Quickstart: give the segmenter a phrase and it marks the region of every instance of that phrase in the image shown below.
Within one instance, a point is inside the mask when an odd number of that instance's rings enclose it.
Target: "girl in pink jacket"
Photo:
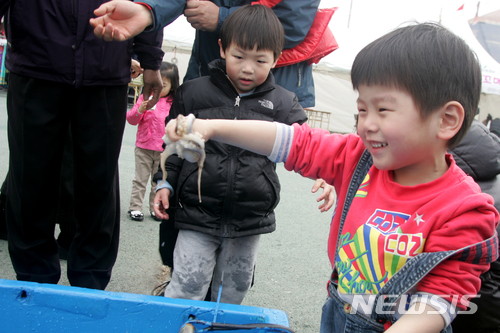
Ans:
[[[156,184],[153,180],[154,173],[157,172],[160,160],[160,155],[163,150],[162,146],[163,142],[162,138],[165,133],[165,119],[168,115],[171,107],[175,91],[179,85],[179,78],[178,69],[176,65],[166,62],[162,62],[160,72],[163,83],[160,101],[151,109],[146,111],[147,99],[145,102],[142,94],[132,109],[127,112],[127,121],[132,125],[138,125],[135,152],[135,176],[133,183],[128,213],[131,219],[135,221],[142,221],[145,215],[141,212],[145,193],[148,180],[151,175],[151,190],[149,198],[149,208],[151,217],[157,221],[161,220],[154,214],[153,203],[155,195]]]

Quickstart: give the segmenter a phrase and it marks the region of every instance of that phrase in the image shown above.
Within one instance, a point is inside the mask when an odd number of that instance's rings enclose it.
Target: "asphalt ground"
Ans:
[[[331,270],[327,255],[327,240],[332,211],[320,214],[316,200],[318,194],[310,193],[314,181],[285,170],[282,164],[277,167],[282,186],[281,200],[276,210],[277,226],[276,231],[262,236],[256,268],[255,283],[244,300],[244,305],[278,309],[286,312],[289,317],[291,327],[297,332],[319,332],[321,308],[326,297],[326,286]],[[136,126],[126,125],[120,158],[121,220],[120,249],[107,291],[141,294],[149,294],[161,279],[162,265],[158,251],[159,223],[150,218],[147,205],[143,206],[144,222],[136,222],[129,219],[127,213],[134,172],[134,153]],[[6,91],[0,91],[0,159],[0,177],[2,182],[8,170],[8,152],[7,129]],[[15,274],[8,254],[7,241],[0,240],[0,278],[15,280]],[[62,276],[59,285],[69,285],[66,275],[66,262],[61,260]]]

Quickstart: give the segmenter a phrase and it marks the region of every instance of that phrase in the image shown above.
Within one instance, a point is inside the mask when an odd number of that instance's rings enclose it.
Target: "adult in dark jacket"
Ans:
[[[467,134],[459,145],[454,149],[451,152],[458,166],[461,168],[477,182],[481,188],[482,192],[490,194],[494,199],[496,209],[500,211],[500,139],[486,128],[483,124],[476,120],[474,120]],[[457,333],[466,332],[500,332],[500,318],[498,315],[498,309],[500,309],[500,259],[490,264],[490,270],[484,273],[480,276],[482,284],[477,298],[470,299],[477,307],[477,311],[473,314],[467,314],[459,315],[452,323],[453,332]],[[498,226],[496,231],[500,233],[500,226]]]
[[[188,20],[197,31],[185,81],[190,79],[209,74],[208,65],[212,60],[220,58],[218,42],[220,28],[227,17],[240,6],[253,2],[249,0],[219,0],[203,1],[169,0],[137,0],[141,5],[125,1],[109,1],[94,12],[100,17],[91,20],[96,35],[108,41],[128,39],[146,29],[159,29],[171,23],[184,12]],[[320,0],[306,0],[300,1],[285,0],[271,2],[276,3],[272,8],[282,24],[285,34],[285,49],[293,48],[304,40],[312,25]],[[314,85],[311,66],[305,60],[295,64],[273,69],[276,83],[295,93],[299,99],[299,103],[304,107],[314,106],[315,100]],[[170,223],[162,223],[160,227],[160,250],[164,264],[173,267],[172,253],[176,237],[176,231]],[[325,183],[318,182],[313,186],[313,191],[317,191],[321,187],[325,189],[324,193],[330,193],[328,203],[319,208],[323,211],[327,211],[332,205],[334,201],[334,191]]]
[[[118,160],[125,122],[132,50],[136,53],[144,69],[145,95],[155,94],[150,106],[157,102],[162,85],[158,71],[164,54],[161,50],[162,33],[142,34],[127,42],[108,43],[96,38],[88,22],[95,8],[102,4],[103,0],[62,1],[54,0],[12,0],[5,18],[8,43],[5,65],[10,72],[7,101],[10,160],[7,187],[6,216],[11,260],[18,280],[46,283],[58,283],[60,276],[57,244],[54,236],[61,165],[65,140],[69,125],[73,136],[74,160],[74,213],[78,228],[68,254],[68,278],[71,285],[104,290],[109,281],[118,250],[120,211],[118,172]]]
[[[197,29],[187,72],[184,81],[209,74],[208,64],[215,59],[220,59],[220,55],[218,43],[220,27],[229,14],[242,6],[254,2],[249,0],[211,0],[210,2],[202,3],[194,1],[188,1],[187,8],[184,12],[189,22]],[[284,49],[292,48],[304,40],[311,26],[320,2],[319,0],[308,0],[296,1],[284,0],[272,8],[285,29],[285,42]],[[297,95],[300,103],[304,108],[315,106],[315,91],[311,65],[303,61],[295,64],[272,69],[276,83]],[[209,7],[211,3],[219,15],[207,16],[212,18],[212,27],[207,19],[201,24],[199,20],[206,9],[199,9],[199,6]],[[146,0],[145,4],[150,1],[153,6],[156,0]],[[192,12],[194,16],[189,16]]]
[[[252,0],[212,0],[208,1],[154,0],[142,0],[137,2],[145,4],[151,8],[152,20],[151,30],[159,29],[169,24],[183,12],[188,17],[188,21],[197,29],[187,72],[184,81],[209,74],[208,64],[215,59],[220,59],[219,47],[217,42],[219,38],[219,31],[224,21],[230,14],[243,5],[252,3]],[[316,14],[320,0],[303,0],[297,1],[285,0],[272,7],[273,11],[277,16],[285,29],[285,42],[284,49],[292,48],[302,42],[308,33]],[[313,107],[315,103],[315,94],[312,67],[306,60],[292,65],[273,69],[276,83],[293,92],[298,96],[300,104],[304,107]],[[116,31],[112,37],[103,36],[108,40],[121,40],[131,37],[135,33],[143,30],[151,22],[140,20],[142,5],[135,9],[131,9],[133,14],[138,16],[137,24],[134,23],[135,32],[123,35]],[[110,11],[112,7],[118,14],[118,10],[134,4],[112,1],[107,4]],[[105,17],[106,23],[111,22],[118,28],[118,21],[110,21],[113,17]],[[126,25],[127,32],[131,31],[132,20],[127,20]]]

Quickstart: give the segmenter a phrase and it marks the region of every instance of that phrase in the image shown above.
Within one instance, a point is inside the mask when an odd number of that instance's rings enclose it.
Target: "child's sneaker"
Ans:
[[[150,211],[150,214],[152,218],[156,221],[160,221],[162,220],[158,217],[156,215],[154,211]]]
[[[140,211],[136,211],[138,210],[133,211],[129,210],[128,213],[130,218],[135,221],[142,221],[144,218],[144,214]]]

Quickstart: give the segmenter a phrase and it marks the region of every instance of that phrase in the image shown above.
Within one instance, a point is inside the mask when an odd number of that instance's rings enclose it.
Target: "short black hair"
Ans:
[[[171,84],[171,88],[169,94],[170,95],[174,95],[176,90],[179,86],[179,74],[178,67],[174,64],[167,62],[162,62],[161,65],[160,70],[160,74],[161,76],[169,79]]]
[[[229,15],[225,20],[221,28],[220,33],[221,46],[224,51],[233,43],[245,49],[253,50],[256,46],[258,50],[271,50],[274,56],[274,60],[277,60],[283,49],[284,43],[284,30],[280,21],[271,9],[262,5],[244,5]]]
[[[435,23],[422,23],[409,25],[397,29],[383,36],[371,43],[361,50],[354,60],[351,72],[351,78],[354,90],[358,90],[360,85],[382,85],[404,90],[410,94],[423,119],[425,119],[439,108],[451,101],[458,101],[464,108],[465,112],[464,121],[460,130],[448,143],[448,149],[455,147],[465,135],[477,113],[481,89],[481,69],[476,55],[470,48],[465,41],[447,29]]]

